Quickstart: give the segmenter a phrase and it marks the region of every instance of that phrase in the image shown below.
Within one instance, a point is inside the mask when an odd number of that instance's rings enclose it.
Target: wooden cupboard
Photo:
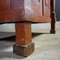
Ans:
[[[32,21],[34,23],[42,23],[40,22],[47,23],[47,22],[51,23],[51,28],[50,33],[55,33],[55,0],[0,0],[0,23],[15,23],[16,33],[16,43],[13,47],[13,52],[19,55],[24,56],[28,56],[33,53],[34,49],[34,43],[32,43],[32,38],[31,29],[31,25]]]

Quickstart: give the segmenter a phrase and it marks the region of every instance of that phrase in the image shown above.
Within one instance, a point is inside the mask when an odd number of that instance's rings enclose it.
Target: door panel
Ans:
[[[50,17],[50,0],[44,0],[44,16],[49,17]]]
[[[24,0],[10,0],[10,3],[11,9],[16,10],[22,9],[24,5],[22,4],[24,4],[23,1]]]
[[[0,12],[3,12],[10,9],[10,0],[5,0],[7,1],[3,0],[0,0]]]
[[[21,19],[23,15],[22,13],[24,9],[24,0],[0,0],[0,22],[13,22],[21,20],[19,19],[23,20]]]
[[[17,10],[25,8],[24,7],[24,1],[22,0],[0,0],[0,12],[4,12],[8,10]]]
[[[31,0],[33,13],[34,19],[33,17],[33,22],[42,22],[40,21],[44,22],[42,19],[43,13],[44,11],[42,9],[42,0]]]
[[[24,22],[24,14],[25,12],[24,7],[25,9],[24,4],[24,0],[0,0],[0,22],[14,22],[22,20],[21,21],[23,20]],[[33,18],[32,22],[47,22],[48,20],[49,17],[50,19],[50,0],[31,0],[31,4],[30,2],[32,9],[31,7],[32,10]],[[26,0],[26,1],[27,1],[28,0]],[[29,12],[28,11],[28,13],[29,13]],[[29,21],[29,20],[28,19],[28,21]]]
[[[42,16],[42,0],[30,0],[32,1],[31,4],[32,2],[32,7],[34,15],[35,16]]]
[[[32,7],[34,15],[33,23],[34,22],[50,22],[50,1],[48,0],[44,1],[46,0],[31,0],[32,2]]]

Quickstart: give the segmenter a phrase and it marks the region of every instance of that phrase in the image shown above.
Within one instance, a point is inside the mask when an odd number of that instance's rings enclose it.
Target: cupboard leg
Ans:
[[[24,56],[24,57],[28,56],[33,53],[34,49],[34,43],[32,43],[32,38],[31,27],[31,23],[23,22],[25,23],[16,23],[16,43],[13,47],[13,52],[17,54],[17,55]]]
[[[51,16],[50,14],[51,20],[51,28],[50,33],[54,33],[53,34],[56,32],[55,29],[55,21],[56,23],[55,16],[55,0],[50,0],[50,7],[51,11],[50,9]]]
[[[51,28],[50,33],[51,33],[55,34],[56,30],[55,32],[55,21],[56,23],[53,12],[52,14],[51,23]]]

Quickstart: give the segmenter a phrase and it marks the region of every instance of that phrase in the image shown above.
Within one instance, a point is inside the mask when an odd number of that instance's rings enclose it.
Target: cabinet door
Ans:
[[[50,17],[50,0],[44,0],[44,16],[49,17]]]

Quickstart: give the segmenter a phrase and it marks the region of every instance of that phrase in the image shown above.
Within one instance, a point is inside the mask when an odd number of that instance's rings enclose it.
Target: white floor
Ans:
[[[38,31],[35,32],[34,30],[33,35],[32,39],[35,44],[35,50],[33,54],[28,57],[23,57],[16,55],[12,52],[13,50],[13,44],[15,44],[15,42],[7,41],[0,41],[0,60],[60,60],[60,29],[57,29],[56,32],[56,34],[49,34],[49,32],[48,31],[50,30],[46,30],[46,32],[44,29],[44,32],[41,32],[41,29],[40,32]],[[39,33],[38,34],[38,32],[39,32]]]

